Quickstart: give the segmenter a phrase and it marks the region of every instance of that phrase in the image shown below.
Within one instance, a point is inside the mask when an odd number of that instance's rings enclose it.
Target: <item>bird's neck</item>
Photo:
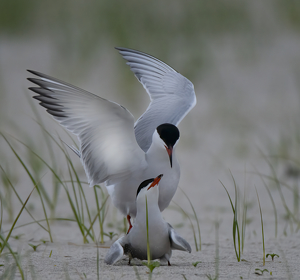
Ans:
[[[152,191],[152,192],[140,198],[138,202],[137,200],[137,211],[136,220],[141,220],[145,221],[146,213],[148,210],[148,218],[151,219],[151,217],[157,217],[157,218],[161,217],[161,213],[158,204],[158,192],[154,191]],[[147,201],[147,206],[146,205],[146,199]],[[146,211],[146,206],[147,208],[147,210]]]
[[[146,158],[148,163],[152,162],[153,160],[154,164],[162,163],[170,165],[170,162],[168,154],[166,148],[160,143],[152,142],[152,144],[146,154]],[[174,147],[172,157],[173,161],[177,161],[176,156],[175,149]]]

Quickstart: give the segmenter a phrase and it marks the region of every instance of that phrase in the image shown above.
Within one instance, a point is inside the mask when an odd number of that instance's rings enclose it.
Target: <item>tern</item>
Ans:
[[[147,178],[151,178],[163,172],[164,177],[161,183],[158,207],[162,211],[168,206],[176,191],[180,176],[180,168],[175,153],[175,147],[179,138],[179,131],[176,126],[182,119],[196,104],[196,99],[193,85],[190,81],[163,62],[147,54],[134,50],[122,48],[117,48],[129,65],[150,96],[151,102],[144,114],[134,123],[134,118],[130,112],[122,106],[52,77],[32,70],[27,70],[40,78],[27,78],[40,87],[28,88],[39,95],[33,97],[40,101],[40,105],[46,108],[48,113],[52,115],[59,123],[77,136],[80,143],[80,150],[70,147],[80,158],[84,168],[91,187],[97,184],[105,183],[113,203],[127,218],[131,228],[130,218],[136,216],[136,186]]]
[[[147,260],[147,238],[146,215],[146,206],[147,208],[148,216],[148,231],[149,239],[150,257],[152,260],[157,259],[168,262],[170,266],[170,259],[172,254],[172,250],[181,250],[191,253],[191,248],[188,242],[181,237],[162,217],[158,204],[159,190],[159,181],[163,175],[159,175],[158,177],[143,181],[138,188],[136,200],[137,208],[137,213],[134,224],[130,232],[113,243],[105,257],[104,262],[107,264],[112,265],[123,258],[124,254],[129,256],[129,265],[132,258],[137,258],[143,260]],[[146,198],[147,200],[147,206],[146,205]]]

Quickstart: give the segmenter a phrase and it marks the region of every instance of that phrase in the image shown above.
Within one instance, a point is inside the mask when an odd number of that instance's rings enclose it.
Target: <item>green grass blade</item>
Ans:
[[[37,182],[35,180],[27,167],[18,154],[15,150],[10,143],[2,133],[0,133],[15,155],[21,164],[31,180],[34,186],[36,186],[37,191],[40,197],[41,202],[44,214],[47,222],[48,232],[51,242],[53,242],[52,236],[47,214],[42,196],[39,189]]]
[[[94,188],[95,199],[97,208],[98,218],[100,230],[100,243],[103,244],[104,242],[104,237],[103,222],[104,222],[101,218],[100,207],[97,191],[97,186],[92,187]],[[102,206],[101,209],[103,208]],[[103,203],[102,204],[103,206]]]
[[[95,243],[95,235],[93,225],[91,216],[87,201],[86,197],[81,184],[77,174],[76,173],[76,177],[78,178],[79,189],[81,193],[84,200],[85,205],[86,207],[86,211],[88,215],[88,218],[92,233],[93,236],[92,239]]]
[[[76,203],[76,207],[75,209],[73,201],[72,203],[72,209],[75,215],[77,222],[78,220],[78,225],[83,236],[84,237],[85,236],[84,231],[84,226],[83,228],[84,221],[83,206],[82,208],[82,204],[80,208],[77,196],[77,195],[74,184],[74,179],[73,181],[72,177],[71,169],[76,178],[76,181],[80,187],[81,185],[81,181],[80,181],[73,164],[72,163],[67,153],[63,147],[64,147],[64,145],[60,145],[58,141],[39,123],[38,123],[43,131],[45,131],[46,135],[48,135],[57,146],[64,154],[68,164],[69,174],[71,179],[73,190],[74,195]],[[72,200],[68,192],[68,196],[70,203]],[[84,238],[83,242],[87,244],[88,240]],[[88,209],[88,213],[90,221],[91,222],[90,214]],[[86,205],[87,205],[86,199],[85,201]],[[77,211],[75,210],[77,207]],[[82,209],[81,211],[79,210]]]
[[[38,158],[45,164],[52,173],[55,179],[62,185],[66,192],[70,206],[74,215],[80,230],[83,236],[84,236],[84,232],[81,221],[80,217],[77,213],[76,208],[73,202],[69,192],[63,181],[61,180],[59,176],[53,168],[41,157],[33,151],[32,150],[30,147],[21,141],[16,139],[17,141],[23,145],[28,149]],[[14,191],[18,197],[20,201],[22,201],[21,200],[18,195],[12,184],[10,185],[13,187]],[[27,209],[25,208],[33,219],[35,220]],[[42,227],[47,231],[41,224],[40,226]],[[74,190],[75,192],[75,187],[73,184]],[[84,238],[84,242],[86,243],[86,241]],[[71,177],[71,172],[70,175]]]
[[[84,217],[83,204],[82,197],[80,193],[80,189],[82,189],[81,185],[81,181],[79,179],[78,175],[74,166],[70,158],[68,153],[65,148],[64,143],[60,137],[58,136],[59,139],[61,143],[59,146],[59,142],[55,141],[56,143],[63,152],[67,161],[69,169],[69,172],[73,188],[73,190],[76,201],[78,212],[79,213],[80,213],[79,209],[82,209],[81,210],[81,220],[83,224],[84,222]],[[78,201],[77,196],[74,185],[74,182],[77,182],[77,184],[79,187],[79,191],[80,207],[77,205],[79,205]],[[74,181],[72,176],[70,170],[72,171],[76,179],[75,181]]]
[[[88,228],[85,237],[86,235],[86,238],[89,233],[92,227],[97,219],[97,217],[99,217],[103,208],[104,208],[107,201],[109,197],[108,195],[105,200],[105,201],[99,209],[98,207],[97,213],[94,218],[90,225],[89,230]],[[103,243],[104,243],[104,241],[100,242]]]
[[[2,228],[3,214],[3,207],[2,196],[0,193],[0,198],[1,208],[0,209],[1,211],[0,216],[1,214],[0,221],[0,234],[2,232]]]
[[[15,225],[17,222],[27,203],[32,193],[36,187],[36,185],[32,190],[27,198],[18,214],[13,223],[7,236],[6,235],[5,243],[6,245],[8,241],[15,226]],[[5,246],[3,245],[0,249],[0,256]]]
[[[42,124],[36,121],[36,123],[40,126],[42,130],[45,134],[46,135],[52,140],[63,153],[64,154],[67,161],[68,162],[71,164],[72,164],[71,161],[68,156],[64,148],[63,149],[63,145],[60,145],[58,141],[48,132]],[[74,192],[77,207],[78,211],[78,213],[80,213],[78,203],[77,196],[75,191],[75,187],[73,185],[75,194]],[[71,175],[70,170],[69,171],[69,172],[72,184],[74,182]],[[77,215],[80,220],[80,214],[78,215]],[[49,167],[48,163],[47,166]],[[81,225],[81,220],[80,223]],[[53,169],[52,167],[51,169]],[[55,171],[54,173],[56,173]]]
[[[81,210],[82,216],[81,221],[82,219],[82,224],[84,224],[84,218],[83,203],[84,202],[90,225],[92,225],[92,222],[91,216],[86,198],[85,194],[82,187],[81,182],[74,166],[66,151],[65,152],[66,158],[70,167],[71,167],[72,171],[75,176],[79,191],[79,197],[81,201]],[[92,231],[92,235],[90,235],[93,241],[95,241],[95,235],[93,227],[93,225],[91,229]],[[62,141],[61,138],[60,141]],[[83,198],[83,201],[82,200]]]
[[[262,234],[263,251],[263,266],[265,266],[265,249],[264,234],[263,220],[262,211],[259,198],[256,186],[255,188],[256,192],[259,206],[261,220]]]
[[[275,170],[273,166],[267,157],[261,152],[262,155],[268,164],[271,171],[278,190],[279,192],[280,197],[283,205],[289,217],[291,217],[296,224],[297,222],[298,227],[300,226],[300,222],[294,214],[288,207],[283,194],[282,191],[280,182],[278,178]],[[293,192],[293,189],[292,190]]]
[[[18,256],[16,256],[16,255],[11,248],[9,244],[6,240],[1,234],[0,232],[0,239],[1,239],[3,243],[3,247],[1,248],[7,247],[9,251],[13,257],[19,270],[21,277],[22,280],[24,280],[25,279],[23,270],[21,266],[21,263],[19,261]]]
[[[294,192],[293,188],[286,183],[282,181],[281,181],[277,178],[279,177],[275,178],[269,175],[263,174],[257,171],[255,172],[249,172],[247,173],[252,173],[258,175],[267,179],[276,183],[277,186],[277,182],[278,183],[283,186],[287,189],[293,193]],[[297,198],[300,199],[300,195],[297,195]]]
[[[233,204],[229,193],[227,189],[223,183],[219,180],[220,184],[221,183],[227,194],[232,208],[233,212],[234,214],[235,212],[234,205]]]
[[[0,164],[0,168],[6,177],[8,182],[10,186],[13,190],[15,194],[19,200],[22,205],[24,204],[22,200],[16,190],[14,186],[10,180],[8,176],[2,166]],[[36,220],[32,215],[29,210],[25,207],[26,212],[27,212],[34,221],[42,228],[46,231],[48,232],[48,230],[42,225],[38,222]]]
[[[269,189],[262,176],[260,176],[261,179],[265,188],[266,189],[271,201],[273,209],[275,220],[275,238],[277,238],[278,226],[278,222],[277,213],[276,206],[271,193]]]
[[[71,207],[76,220],[83,237],[84,237],[84,243],[85,243],[89,242],[85,239],[84,230],[83,224],[80,217],[77,212],[71,197],[67,188],[61,180],[60,178],[52,167],[44,160],[37,154],[33,151],[31,149],[28,145],[25,144],[18,140],[18,141],[26,147],[46,165],[50,170],[57,180],[61,183],[65,190]],[[70,161],[64,150],[54,138],[53,137],[53,141],[55,141],[55,142],[64,153],[66,157],[68,162],[70,162]],[[74,191],[76,195],[75,187],[73,184]],[[70,176],[72,176],[71,174],[71,170],[69,170],[70,172]],[[48,136],[52,137],[51,135]],[[77,210],[79,208],[78,206]],[[49,218],[46,219],[49,220]],[[72,177],[71,180],[72,182]]]
[[[198,233],[199,243],[199,249],[201,252],[201,236],[199,222],[196,212],[193,206],[191,201],[185,192],[180,188],[180,189],[187,199],[188,200],[194,214],[195,219],[197,224]]]
[[[78,223],[79,228],[82,234],[84,243],[88,243],[88,241],[85,237],[84,228],[85,230],[84,223],[84,216],[82,203],[80,207],[79,204],[73,178],[72,173],[75,175],[77,182],[80,181],[78,177],[75,169],[67,153],[63,147],[65,146],[59,144],[57,140],[49,133],[46,131],[48,135],[55,143],[64,154],[67,162],[67,165],[71,183],[75,200],[76,206],[76,208],[69,193],[65,187],[65,189],[67,193],[70,204],[72,208],[72,210]]]
[[[81,208],[79,207],[79,203],[75,186],[74,182],[73,177],[69,163],[66,154],[65,156],[67,161],[67,165],[70,178],[72,188],[75,201],[75,205],[72,201],[73,206],[74,204],[74,209],[76,209],[78,210],[75,210],[76,214],[77,217],[80,223],[81,224],[82,224],[84,220],[82,219]],[[76,208],[75,207],[76,204]]]
[[[238,194],[236,182],[231,172],[230,172],[234,183],[235,191],[235,200],[234,223],[233,228],[234,242],[237,234],[238,242],[238,261],[242,260],[241,259],[241,253],[240,238],[240,234],[238,222],[237,212],[238,203],[237,205],[238,198]]]
[[[45,126],[43,122],[42,118],[37,109],[37,108],[36,104],[32,102],[32,100],[31,95],[27,94],[26,95],[27,99],[32,111],[33,112],[36,119],[33,119],[33,121],[42,127],[43,127],[42,131],[48,151],[48,153],[50,157],[52,167],[55,169],[56,165],[55,162],[55,154],[52,147],[49,137],[47,137]],[[53,217],[55,213],[55,209],[57,204],[59,190],[59,186],[55,184],[53,188],[53,198],[51,202],[51,206],[50,208],[51,212],[50,216]],[[43,192],[45,196],[46,191],[43,187]],[[44,198],[48,198],[48,194],[47,196]]]
[[[241,237],[242,241],[241,243],[242,249],[241,247],[242,254],[243,254],[245,238],[246,227],[247,217],[247,207],[246,192],[244,188],[243,208],[242,219],[242,230]]]
[[[194,226],[189,214],[185,211],[184,211],[182,207],[177,204],[176,202],[172,201],[180,210],[189,220],[192,228],[194,240],[196,251],[199,251],[197,239]]]
[[[147,241],[147,257],[148,265],[150,265],[151,259],[150,248],[149,233],[148,217],[148,209],[147,196],[145,196],[146,208],[146,225]]]
[[[234,217],[233,222],[233,237],[234,247],[237,259],[239,262],[240,257],[237,250],[236,245],[236,231],[239,232],[238,225],[236,222],[235,218]],[[234,206],[229,193],[227,189],[223,183],[219,180],[226,192],[228,196],[232,209],[234,216],[235,217],[235,213],[236,213]]]
[[[49,221],[64,221],[77,222],[76,219],[64,218],[48,218]],[[44,222],[47,220],[45,219],[40,219],[42,220],[38,220],[33,222],[29,222],[25,224],[19,226],[15,226],[14,229],[22,228],[23,227],[34,224],[38,222]],[[5,233],[9,231],[9,230],[5,231],[3,232]]]
[[[28,102],[31,107],[32,111],[34,114],[36,119],[33,119],[33,121],[43,128],[42,131],[45,141],[46,145],[48,149],[51,160],[53,166],[55,166],[55,154],[52,148],[52,146],[48,137],[47,136],[45,126],[41,117],[41,116],[36,108],[36,107],[32,101],[31,96],[26,95],[28,100]]]

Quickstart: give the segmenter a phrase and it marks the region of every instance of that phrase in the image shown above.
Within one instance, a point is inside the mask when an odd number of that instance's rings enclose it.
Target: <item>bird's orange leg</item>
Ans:
[[[127,232],[127,235],[129,233],[132,227],[131,221],[129,220],[131,220],[131,216],[129,215],[127,215],[127,220],[129,224],[129,228]]]

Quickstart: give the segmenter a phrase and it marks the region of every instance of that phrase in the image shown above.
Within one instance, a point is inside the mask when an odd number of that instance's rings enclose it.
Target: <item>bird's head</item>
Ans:
[[[137,191],[136,197],[137,197],[143,194],[147,194],[148,190],[149,191],[156,186],[158,186],[158,185],[160,181],[163,176],[163,174],[161,174],[155,178],[148,179],[142,182],[138,188]]]
[[[174,125],[168,123],[164,123],[164,124],[159,125],[156,129],[153,136],[153,142],[157,142],[157,143],[165,148],[168,154],[170,162],[171,167],[172,169],[172,158],[173,150],[177,143],[179,139],[180,135],[178,128]]]

